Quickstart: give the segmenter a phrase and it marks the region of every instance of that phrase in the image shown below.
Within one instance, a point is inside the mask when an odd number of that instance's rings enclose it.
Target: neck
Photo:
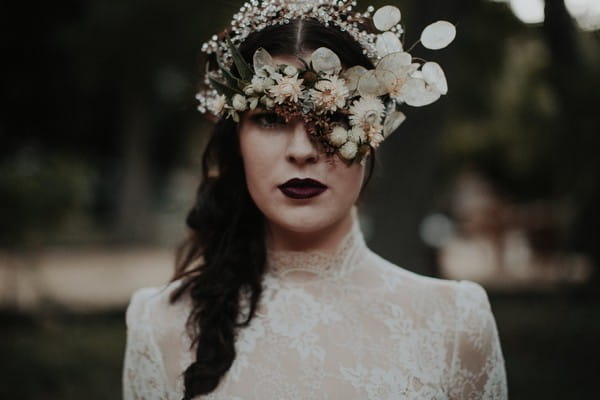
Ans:
[[[352,209],[347,215],[334,224],[315,232],[299,232],[291,231],[268,221],[267,226],[267,246],[270,250],[279,251],[315,251],[334,254],[339,247],[341,242],[347,234],[351,231],[355,216]]]

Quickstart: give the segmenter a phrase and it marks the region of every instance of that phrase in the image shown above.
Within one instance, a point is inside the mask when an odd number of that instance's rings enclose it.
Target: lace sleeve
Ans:
[[[504,400],[508,399],[505,368],[495,320],[485,290],[479,284],[468,281],[462,281],[457,284],[456,305],[456,336],[450,378],[450,399],[462,399]]]
[[[126,311],[127,341],[125,352],[123,374],[123,400],[152,399],[167,399],[168,397],[163,364],[160,352],[154,340],[150,320],[150,311],[148,303],[155,291],[154,289],[142,289],[135,292]]]

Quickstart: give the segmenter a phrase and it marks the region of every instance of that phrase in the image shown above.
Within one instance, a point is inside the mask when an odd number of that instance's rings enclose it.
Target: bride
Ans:
[[[230,28],[204,45],[203,50],[210,55],[205,87],[198,95],[200,111],[215,115],[217,122],[203,158],[203,177],[194,206],[186,219],[191,234],[179,250],[174,280],[164,287],[140,289],[133,295],[126,316],[128,330],[123,375],[124,399],[378,399],[507,399],[507,389],[504,362],[495,322],[485,290],[474,282],[442,280],[418,275],[382,259],[367,248],[357,218],[356,205],[371,175],[375,150],[405,119],[400,107],[428,105],[448,91],[441,66],[415,58],[403,49],[399,9],[389,6],[357,14],[349,1],[250,1],[235,15]],[[419,42],[429,49],[440,49],[452,41],[455,31],[451,24],[440,20],[425,28]]]

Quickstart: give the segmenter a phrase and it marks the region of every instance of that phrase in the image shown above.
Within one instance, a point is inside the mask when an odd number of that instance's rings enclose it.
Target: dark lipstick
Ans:
[[[295,199],[304,199],[314,197],[320,194],[326,190],[327,186],[323,184],[318,181],[308,178],[302,179],[294,178],[289,180],[283,184],[278,186],[282,193],[288,197]]]

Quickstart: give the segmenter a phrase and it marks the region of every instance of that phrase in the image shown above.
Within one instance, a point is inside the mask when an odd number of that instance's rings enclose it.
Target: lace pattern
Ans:
[[[421,276],[395,266],[370,251],[364,243],[360,230],[355,226],[334,255],[281,252],[268,254],[269,271],[264,278],[264,291],[256,316],[247,328],[240,330],[236,343],[237,356],[231,368],[215,391],[199,398],[217,400],[258,399],[470,399],[503,400],[508,397],[504,363],[495,322],[485,290],[477,284],[466,281],[449,281]],[[174,284],[160,289],[144,289],[134,294],[127,313],[128,337],[123,377],[125,399],[181,399],[182,387],[181,374],[194,357],[184,328],[190,305],[184,301],[169,306],[167,298]]]
[[[332,254],[317,251],[313,252],[291,251],[282,251],[268,250],[267,255],[268,273],[283,279],[293,279],[301,276],[307,278],[323,278],[332,279],[339,278],[348,273],[359,263],[358,257],[363,256],[366,249],[366,245],[357,222],[354,222],[350,231],[342,240],[336,252]]]
[[[127,310],[126,319],[128,330],[123,373],[124,385],[124,398],[135,400],[148,398],[157,399],[169,399],[168,392],[165,385],[166,377],[160,354],[160,350],[153,339],[152,329],[146,321],[151,320],[149,315],[150,309],[143,304],[158,292],[151,288],[146,288],[135,293]]]

